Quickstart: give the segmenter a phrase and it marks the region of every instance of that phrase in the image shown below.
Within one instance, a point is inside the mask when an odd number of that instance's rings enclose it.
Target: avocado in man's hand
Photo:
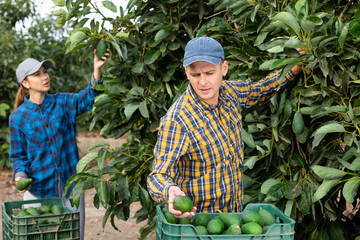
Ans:
[[[174,201],[174,209],[177,210],[181,211],[182,213],[189,212],[191,211],[193,207],[193,203],[190,198],[189,198],[185,196],[177,196]]]

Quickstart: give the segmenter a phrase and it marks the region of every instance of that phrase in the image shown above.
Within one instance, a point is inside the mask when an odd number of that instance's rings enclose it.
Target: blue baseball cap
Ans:
[[[183,65],[185,67],[195,62],[199,61],[203,61],[208,62],[214,65],[220,64],[221,60],[224,60],[224,52],[222,47],[220,43],[214,39],[206,36],[201,36],[203,37],[198,37],[193,39],[188,42],[185,48],[185,52],[184,56]]]

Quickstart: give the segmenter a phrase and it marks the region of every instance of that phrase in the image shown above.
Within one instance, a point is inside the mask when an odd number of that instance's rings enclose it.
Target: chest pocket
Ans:
[[[40,123],[40,119],[35,119],[35,120],[24,125],[22,129],[25,136],[25,138],[29,144],[30,145],[36,144],[37,145],[40,143],[44,142],[46,139],[46,134],[47,133],[43,132],[47,130],[43,127],[41,121]]]

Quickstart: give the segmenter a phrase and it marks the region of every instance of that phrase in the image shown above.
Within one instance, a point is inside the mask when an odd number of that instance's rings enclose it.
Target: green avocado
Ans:
[[[32,180],[33,179],[27,178],[22,178],[24,179],[20,179],[16,184],[16,188],[21,191],[24,190],[28,189],[31,184]]]
[[[242,233],[247,234],[262,234],[263,231],[261,226],[258,223],[254,222],[247,222],[249,223],[245,223],[241,228]]]
[[[261,222],[261,218],[259,214],[257,212],[250,210],[245,210],[244,212],[243,210],[242,216],[242,220],[244,224],[251,222],[261,223],[259,222]]]
[[[208,224],[211,219],[207,214],[203,213],[198,213],[200,214],[196,214],[194,218],[194,222],[196,226],[202,226],[207,227]]]
[[[296,112],[294,115],[292,124],[292,128],[293,132],[297,135],[300,135],[304,130],[304,122],[302,114],[300,112]]]
[[[107,50],[108,46],[106,41],[101,39],[97,45],[96,52],[97,55],[100,60],[103,60],[102,57],[106,57],[105,54],[106,52],[107,54]]]
[[[30,207],[26,209],[26,212],[32,215],[33,216],[39,216],[40,215],[36,208],[32,207]]]
[[[220,218],[224,223],[227,227],[229,227],[236,224],[236,225],[240,225],[240,221],[237,215],[233,213],[221,213],[218,215]]]
[[[240,235],[241,233],[241,229],[239,225],[235,224],[231,225],[224,233],[224,234],[229,235]]]
[[[214,219],[210,220],[207,226],[207,230],[209,234],[222,234],[225,228],[225,226],[223,222],[219,219]]]

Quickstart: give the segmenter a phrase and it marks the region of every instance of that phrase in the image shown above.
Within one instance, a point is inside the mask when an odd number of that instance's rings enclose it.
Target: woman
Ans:
[[[24,192],[24,200],[28,200],[40,198],[63,197],[68,208],[74,211],[77,208],[71,207],[68,197],[63,195],[63,190],[67,181],[76,171],[76,167],[79,157],[76,139],[76,117],[81,114],[92,109],[95,97],[101,93],[91,87],[102,83],[101,69],[110,55],[110,49],[102,59],[98,58],[94,49],[94,70],[91,81],[86,88],[78,93],[64,93],[48,94],[50,87],[50,80],[46,70],[54,66],[50,60],[39,61],[29,58],[20,63],[16,71],[17,80],[20,85],[15,102],[15,109],[10,116],[9,120],[10,132],[10,157],[14,171],[14,178],[16,183],[23,178],[32,178],[32,183],[29,189],[19,192]],[[84,221],[85,217],[84,196],[82,196],[79,208],[80,212],[80,239],[84,238]]]

